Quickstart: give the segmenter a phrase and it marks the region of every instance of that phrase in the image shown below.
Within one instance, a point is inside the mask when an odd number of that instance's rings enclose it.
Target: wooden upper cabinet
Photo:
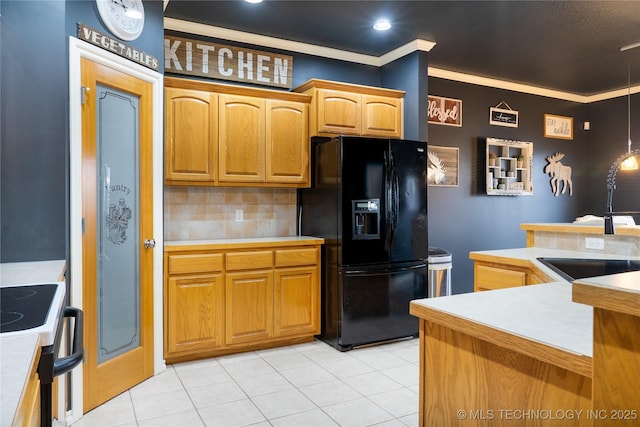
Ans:
[[[282,183],[309,184],[309,161],[310,157],[309,146],[308,118],[309,110],[308,104],[298,102],[275,100],[267,100],[266,115],[266,182]]]
[[[342,91],[321,89],[316,92],[317,114],[317,131],[320,133],[333,133],[357,135],[361,134],[362,129],[361,124],[361,95]]]
[[[253,97],[219,94],[219,182],[265,182],[265,100]]]
[[[312,97],[304,94],[247,87],[226,85],[201,81],[165,77],[166,117],[166,168],[165,179],[167,184],[178,185],[251,186],[260,187],[309,187],[309,105]]]
[[[201,91],[182,89],[166,88],[165,93],[165,179],[175,181],[194,181],[213,182],[216,178],[216,166],[214,160],[216,156],[218,131],[217,126],[217,95]]]
[[[402,138],[404,134],[403,122],[404,116],[404,91],[312,79],[295,89],[296,92],[306,93],[312,97],[310,115],[310,135],[322,135],[339,134],[382,137]]]
[[[386,137],[397,137],[403,134],[402,120],[404,115],[402,113],[403,107],[401,99],[371,95],[362,95],[362,133],[366,135]]]

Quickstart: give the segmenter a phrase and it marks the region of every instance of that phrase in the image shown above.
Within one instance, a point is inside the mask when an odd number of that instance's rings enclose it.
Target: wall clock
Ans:
[[[142,0],[96,0],[96,2],[99,14],[105,26],[117,37],[123,40],[129,41],[134,40],[139,37],[143,30],[145,17]]]

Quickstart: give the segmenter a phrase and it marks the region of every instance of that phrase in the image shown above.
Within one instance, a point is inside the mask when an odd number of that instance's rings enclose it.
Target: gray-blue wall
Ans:
[[[432,145],[459,147],[460,151],[459,187],[429,187],[429,244],[449,249],[454,255],[453,281],[454,293],[466,292],[472,289],[473,272],[468,251],[525,246],[525,234],[519,228],[521,223],[570,221],[586,213],[603,214],[606,191],[606,175],[612,162],[626,148],[626,101],[622,98],[586,105],[440,79],[427,77],[428,54],[416,52],[380,68],[315,57],[310,55],[294,54],[294,86],[316,78],[405,90],[405,138],[426,140]],[[1,74],[0,207],[0,262],[68,258],[68,35],[75,35],[78,21],[106,32],[99,19],[93,1],[0,1]],[[517,197],[489,196],[478,192],[477,137],[494,137],[534,142],[534,195]],[[463,127],[426,125],[426,93],[463,100]],[[163,57],[162,1],[145,1],[146,22],[143,34],[131,45],[159,58]],[[546,157],[555,152],[566,153],[563,163],[573,166],[574,195],[555,197],[551,194],[548,177],[542,171]],[[574,141],[567,141],[542,138],[542,125],[545,112],[574,117]],[[502,101],[520,112],[520,126],[516,129],[488,125],[489,108]],[[613,202],[616,209],[634,209],[638,191],[620,191]],[[592,131],[582,131],[582,123],[591,120]],[[639,123],[632,131],[632,137],[640,129]]]
[[[627,152],[628,128],[627,107],[627,96],[593,103],[588,106],[589,115],[591,119],[591,128],[589,136],[591,142],[588,146],[587,159],[587,173],[588,185],[590,192],[587,203],[587,210],[595,214],[601,215],[605,212],[607,191],[606,184],[606,179],[611,166],[618,157]],[[640,211],[640,174],[633,172],[618,171],[616,178],[616,187],[613,198],[613,211]],[[640,148],[640,94],[631,95],[631,128],[632,150]],[[635,215],[635,222],[640,225],[640,216]]]
[[[9,262],[68,259],[69,216],[68,177],[69,138],[68,131],[68,36],[76,35],[78,21],[106,33],[98,17],[95,1],[34,0],[24,1],[1,0],[0,5],[0,112],[0,262]],[[144,1],[146,21],[142,36],[128,44],[159,58],[164,58],[162,10],[162,1]]]
[[[462,127],[429,124],[429,145],[459,147],[459,187],[428,187],[429,203],[429,244],[447,249],[453,254],[452,284],[454,294],[473,291],[473,265],[468,256],[471,251],[522,247],[526,245],[525,232],[520,230],[520,224],[534,222],[570,222],[576,217],[585,214],[585,206],[590,193],[586,178],[587,153],[589,134],[582,130],[582,122],[587,120],[588,108],[582,104],[435,78],[429,78],[429,94],[463,100]],[[478,179],[484,177],[478,166],[478,137],[492,137],[533,142],[533,196],[489,196],[478,190]],[[563,164],[572,166],[573,196],[566,194],[555,198],[551,192],[548,175],[544,174],[545,158],[556,152],[566,153]],[[574,117],[574,139],[571,141],[543,138],[543,117],[545,113]],[[519,113],[519,127],[513,128],[489,125],[489,109],[503,101]]]
[[[428,52],[417,51],[383,66],[381,70],[381,86],[405,91],[404,104],[405,108],[404,115],[404,139],[423,141],[428,141],[428,127],[426,121],[421,119],[426,116],[427,105],[426,101],[428,94]]]
[[[2,262],[32,260],[65,259],[68,235],[67,215],[68,197],[67,183],[68,135],[68,91],[66,34],[64,26],[65,2],[13,1],[1,1],[0,6],[1,79],[0,116],[1,129],[0,150],[0,213],[1,233],[0,258]]]

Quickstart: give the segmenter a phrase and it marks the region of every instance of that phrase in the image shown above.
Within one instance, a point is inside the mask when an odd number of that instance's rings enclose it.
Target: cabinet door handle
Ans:
[[[144,242],[144,247],[148,249],[153,248],[156,246],[156,241],[153,239],[145,239]]]

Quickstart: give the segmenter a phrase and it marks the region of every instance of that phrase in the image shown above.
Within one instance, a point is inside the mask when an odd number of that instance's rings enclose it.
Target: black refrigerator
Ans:
[[[298,190],[299,233],[325,238],[322,253],[321,339],[343,352],[356,346],[418,335],[418,319],[409,314],[409,301],[427,297],[428,245],[426,174],[427,142],[403,140],[340,136],[335,138],[317,137],[311,139],[312,188]]]

